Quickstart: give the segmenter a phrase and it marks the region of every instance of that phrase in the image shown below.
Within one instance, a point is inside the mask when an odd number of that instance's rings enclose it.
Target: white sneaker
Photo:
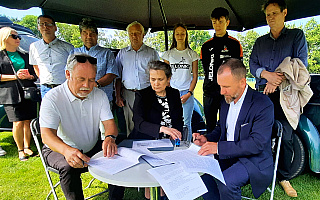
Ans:
[[[6,151],[2,149],[1,145],[0,148],[0,156],[2,156],[6,155]]]

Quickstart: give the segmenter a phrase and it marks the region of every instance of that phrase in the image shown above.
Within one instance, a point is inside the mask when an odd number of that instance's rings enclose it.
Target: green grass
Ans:
[[[19,161],[17,149],[12,136],[12,132],[0,132],[0,144],[7,152],[7,156],[0,156],[0,200],[32,200],[45,199],[50,189],[41,161],[39,157],[34,157],[25,162]],[[293,187],[297,189],[299,200],[313,200],[320,199],[320,175],[308,171],[291,181]],[[97,180],[95,180],[90,188],[87,189],[83,192],[86,197],[102,191],[108,187],[107,184]],[[144,193],[143,187],[138,193],[137,188],[127,188],[125,194],[124,200],[136,200],[143,199]],[[292,199],[285,195],[282,189],[281,189],[277,183],[274,200],[287,200]],[[203,81],[199,81],[194,93],[197,99],[202,103],[202,87]],[[88,173],[82,174],[83,185],[86,186],[93,177]],[[243,195],[246,196],[253,197],[250,186],[243,187]],[[56,189],[59,199],[65,199],[60,187]],[[269,199],[270,193],[266,192],[258,199],[265,200]],[[107,199],[107,193],[92,199],[98,200]],[[52,173],[52,177],[54,182],[58,180],[58,175]],[[35,147],[32,143],[31,147],[33,151],[37,151]],[[50,199],[53,199],[52,195]],[[202,198],[197,199],[201,200]]]
[[[0,144],[7,152],[7,156],[0,156],[0,199],[5,200],[32,200],[45,199],[50,189],[41,161],[39,157],[34,157],[25,162],[20,162],[18,158],[18,152],[13,140],[12,133],[10,132],[0,132]],[[313,200],[320,199],[320,175],[307,171],[307,172],[292,180],[291,182],[294,188],[296,188],[298,192],[298,200]],[[143,199],[144,191],[142,188],[139,192],[136,188],[127,188],[125,194],[124,200],[136,200]],[[92,186],[84,191],[85,196],[92,195],[107,188],[107,184],[99,181],[95,180]],[[275,194],[275,199],[284,200],[292,199],[285,195],[282,189],[281,189],[277,183]],[[88,173],[82,174],[83,185],[86,186],[93,177]],[[243,195],[246,196],[253,197],[250,186],[243,187]],[[258,199],[265,200],[269,199],[270,192],[266,192]],[[58,187],[57,192],[59,199],[65,199],[60,187]],[[107,193],[92,199],[98,200],[107,199]],[[58,181],[58,175],[52,174],[53,181]],[[32,150],[36,150],[34,145],[32,145]],[[197,199],[201,200],[202,198]]]

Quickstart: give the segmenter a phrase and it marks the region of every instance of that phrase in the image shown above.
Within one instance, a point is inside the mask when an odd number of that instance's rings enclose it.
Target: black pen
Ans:
[[[200,135],[201,137],[201,135],[206,136],[207,132],[206,134],[207,130],[205,129],[200,129],[202,130],[197,130],[197,131]],[[195,138],[193,142],[197,140],[201,140],[196,138]]]

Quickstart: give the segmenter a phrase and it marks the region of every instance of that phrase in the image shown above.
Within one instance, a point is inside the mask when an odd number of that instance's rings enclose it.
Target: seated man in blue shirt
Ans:
[[[254,196],[257,198],[263,193],[272,181],[273,169],[273,161],[271,149],[271,140],[272,128],[274,120],[273,113],[273,105],[268,97],[250,88],[246,83],[246,68],[239,59],[231,58],[220,66],[217,73],[217,81],[221,89],[221,94],[226,99],[221,101],[221,111],[219,114],[219,120],[214,130],[205,136],[198,133],[193,134],[194,143],[198,145],[202,146],[198,153],[200,155],[205,155],[214,154],[218,160],[226,183],[225,185],[208,174],[204,174],[202,178],[208,190],[208,192],[202,196],[206,200],[218,199],[229,200],[241,200],[241,187],[249,183],[251,184]]]
[[[287,14],[287,7],[284,0],[270,0],[262,6],[265,13],[267,22],[270,28],[270,33],[260,37],[256,41],[250,57],[250,71],[256,78],[256,88],[263,93],[268,95],[274,104],[275,114],[275,119],[279,120],[283,125],[284,129],[281,147],[281,153],[279,161],[279,179],[281,184],[288,196],[293,197],[297,197],[297,192],[294,190],[289,181],[290,177],[291,161],[293,154],[293,129],[288,122],[280,105],[280,92],[277,88],[285,78],[283,74],[275,72],[275,70],[285,58],[289,56],[292,58],[299,58],[306,67],[308,65],[307,60],[308,52],[306,39],[302,30],[298,29],[287,29],[284,25],[285,18]]]

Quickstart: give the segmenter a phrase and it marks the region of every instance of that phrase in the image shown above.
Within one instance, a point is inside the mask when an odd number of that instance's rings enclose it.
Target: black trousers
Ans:
[[[222,95],[218,94],[215,97],[203,96],[204,111],[206,120],[207,129],[207,133],[209,133],[215,128],[217,121],[217,115],[221,105],[221,101],[223,97]]]
[[[281,145],[279,161],[278,170],[278,178],[280,181],[283,180],[289,180],[291,172],[291,164],[293,153],[293,129],[289,123],[281,107],[280,102],[280,93],[281,92],[277,91],[275,93],[269,94],[269,96],[274,105],[274,111],[275,119],[280,121],[282,123],[283,127],[283,133]]]
[[[81,177],[81,173],[88,172],[88,167],[82,168],[74,168],[69,165],[63,155],[59,153],[53,151],[44,144],[42,151],[45,160],[48,166],[55,168],[59,171],[60,180],[60,184],[63,192],[67,200],[83,200],[84,198],[82,187]],[[115,186],[111,185],[108,185],[109,191],[109,199],[115,200],[119,200],[123,198],[124,190],[122,192],[122,187]],[[99,140],[93,148],[93,149],[86,153],[85,153],[88,157],[92,157],[93,155],[102,150],[102,141]],[[114,190],[117,191],[118,192],[114,192]],[[110,195],[115,195],[113,196]]]

